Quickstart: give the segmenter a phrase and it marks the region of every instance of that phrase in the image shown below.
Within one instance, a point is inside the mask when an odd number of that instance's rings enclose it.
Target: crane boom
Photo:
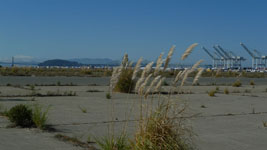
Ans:
[[[246,46],[242,43],[239,44],[248,52],[251,57],[255,58],[256,57]]]
[[[237,55],[233,52],[231,51],[229,52],[232,56],[237,57]]]
[[[221,57],[218,53],[214,52],[214,53],[219,59]]]
[[[202,48],[212,59],[216,59],[215,58],[204,46]]]
[[[216,48],[218,47],[213,46],[213,47],[218,54],[225,59],[227,58]]]
[[[258,51],[256,49],[252,50],[260,57],[263,55]]]
[[[221,46],[217,45],[217,46],[219,49],[220,50],[224,53],[224,55],[230,59],[231,57]]]

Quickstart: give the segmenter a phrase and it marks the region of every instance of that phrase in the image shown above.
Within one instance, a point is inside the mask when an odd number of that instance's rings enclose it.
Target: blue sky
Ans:
[[[179,58],[185,49],[192,43],[199,43],[199,45],[187,61],[194,61],[200,59],[204,59],[210,63],[209,57],[202,50],[201,45],[211,49],[212,45],[219,44],[223,47],[233,51],[242,56],[249,58],[248,54],[243,50],[239,43],[244,42],[248,47],[257,49],[267,54],[267,1],[259,0],[160,0],[94,0],[0,0],[0,46],[1,58],[17,55],[29,56],[41,58],[60,58],[64,59],[73,58],[106,58],[119,59],[126,51],[134,61],[141,56],[152,61],[162,52],[167,53],[172,44],[177,46],[173,59],[174,62],[181,62]]]

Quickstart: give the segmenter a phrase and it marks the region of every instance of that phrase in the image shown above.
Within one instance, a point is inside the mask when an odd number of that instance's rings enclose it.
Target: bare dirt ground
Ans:
[[[49,117],[48,123],[54,130],[49,132],[36,129],[8,128],[9,122],[7,118],[0,116],[0,150],[15,150],[19,149],[28,150],[34,150],[38,149],[43,150],[61,150],[84,149],[67,142],[60,141],[54,137],[57,134],[61,134],[76,138],[85,142],[90,138],[108,135],[108,126],[110,123],[112,100],[114,104],[115,129],[115,133],[120,133],[125,124],[125,120],[129,120],[127,130],[131,137],[136,127],[136,121],[139,111],[138,109],[139,97],[133,94],[117,94],[113,95],[111,100],[106,99],[106,94],[108,91],[108,78],[62,77],[0,77],[0,104],[3,109],[8,109],[17,104],[25,104],[32,105],[37,103],[45,107],[50,106]],[[204,78],[199,81],[201,86],[185,86],[182,90],[192,94],[181,94],[173,96],[174,101],[183,104],[187,104],[187,116],[193,116],[188,118],[189,124],[191,124],[196,135],[194,139],[196,148],[202,150],[215,150],[236,149],[249,150],[253,149],[258,150],[265,150],[267,146],[267,127],[264,127],[263,122],[267,120],[267,79],[255,79],[241,78],[242,87],[232,87],[231,84],[237,79],[233,78],[220,78],[216,79],[208,78]],[[42,85],[56,84],[59,80],[61,85],[72,83],[77,86],[35,86],[36,90],[41,93],[47,93],[47,91],[75,91],[77,96],[37,97],[32,102],[32,97],[22,97],[32,92],[26,84],[37,84]],[[210,97],[206,92],[220,88],[214,97]],[[126,117],[126,113],[133,107],[133,112],[130,117]],[[255,86],[249,85],[250,80],[254,80]],[[225,87],[229,90],[230,94],[224,94]],[[19,86],[6,86],[8,83],[12,85],[21,85]],[[20,95],[21,97],[9,97],[13,95]],[[81,108],[87,111],[82,113]],[[216,82],[217,85],[211,85]]]

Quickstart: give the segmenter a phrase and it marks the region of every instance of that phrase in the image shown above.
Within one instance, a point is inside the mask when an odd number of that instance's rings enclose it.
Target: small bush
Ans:
[[[265,121],[263,121],[263,126],[266,127],[267,127],[267,122]]]
[[[243,84],[239,81],[241,80],[239,80],[235,81],[232,85],[234,87],[239,87]]]
[[[8,117],[11,122],[15,123],[16,126],[27,127],[32,127],[34,123],[33,124],[32,115],[32,110],[25,105],[21,104],[17,105],[11,108],[8,112]]]
[[[102,150],[130,150],[131,148],[129,142],[128,144],[128,140],[125,135],[122,135],[118,137],[105,137],[98,139],[97,138],[95,139],[96,143],[100,146]]]
[[[219,87],[216,87],[216,91],[219,91]]]
[[[212,97],[214,97],[215,96],[216,90],[212,90],[208,92],[208,95]]]
[[[110,93],[106,93],[106,97],[107,99],[111,99],[111,94]]]
[[[224,94],[229,94],[229,92],[228,88],[225,88],[224,90]]]
[[[254,86],[255,84],[253,80],[251,80],[250,83],[250,85]]]
[[[49,110],[49,106],[45,111],[42,111],[42,107],[39,105],[35,105],[33,111],[32,119],[36,127],[41,128],[39,129],[44,129],[48,118],[48,114],[47,116]]]
[[[117,83],[114,89],[115,93],[116,92],[128,93],[132,91],[132,89],[134,89],[135,82],[132,80],[132,76],[133,72],[131,69],[124,69],[121,74]]]

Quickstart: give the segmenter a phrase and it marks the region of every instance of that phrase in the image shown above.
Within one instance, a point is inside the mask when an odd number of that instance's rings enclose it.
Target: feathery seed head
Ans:
[[[176,46],[174,44],[170,49],[168,53],[167,57],[165,61],[164,67],[163,71],[164,70],[167,68],[171,58],[173,54],[174,50]]]
[[[143,95],[144,91],[145,88],[148,82],[152,75],[153,74],[149,74],[149,75],[141,85],[139,89],[138,90],[139,95]]]
[[[187,57],[198,44],[199,43],[195,43],[191,45],[186,49],[186,50],[182,56],[181,59],[183,60],[187,58]]]
[[[124,68],[126,68],[128,63],[128,54],[126,52],[125,54],[122,61],[121,66]]]
[[[133,80],[136,78],[137,74],[139,71],[141,66],[142,58],[140,58],[137,62],[135,66],[133,74],[132,79]]]
[[[204,68],[200,68],[198,72],[193,81],[193,85],[195,85],[199,79],[202,74],[204,70]]]
[[[165,77],[161,78],[159,82],[157,84],[154,90],[154,92],[160,92],[162,84],[165,80]]]
[[[145,94],[145,98],[147,98],[148,94],[152,91],[152,89],[159,80],[161,77],[160,75],[155,78],[154,79],[151,83]]]
[[[163,57],[163,53],[161,53],[157,60],[156,65],[155,71],[154,72],[154,76],[158,75],[159,71],[160,71],[160,67],[161,67],[163,62],[162,57]]]

